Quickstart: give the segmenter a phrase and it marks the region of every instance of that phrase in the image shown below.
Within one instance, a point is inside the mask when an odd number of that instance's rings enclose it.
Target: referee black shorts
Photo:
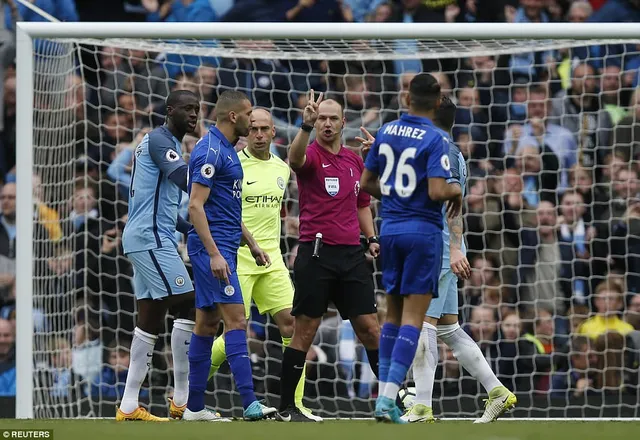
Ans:
[[[374,289],[371,271],[366,261],[363,248],[359,246],[335,245],[323,245],[320,250],[318,259],[312,258],[313,250],[313,242],[300,242],[294,267],[295,292],[292,311],[293,316],[303,315],[313,318],[322,317],[326,312],[331,301],[336,306],[342,318],[346,319],[377,312]]]

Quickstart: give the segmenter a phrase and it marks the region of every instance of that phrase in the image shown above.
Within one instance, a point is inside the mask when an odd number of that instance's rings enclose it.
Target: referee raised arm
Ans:
[[[284,350],[280,410],[276,417],[280,421],[312,421],[294,406],[294,392],[304,366],[306,355],[331,300],[344,320],[349,318],[357,335],[365,347],[371,366],[377,377],[379,332],[372,276],[360,243],[360,230],[367,237],[371,254],[377,258],[379,247],[374,231],[369,195],[360,191],[360,177],[364,167],[362,158],[341,145],[341,135],[345,121],[342,107],[334,100],[322,100],[322,93],[316,100],[312,89],[303,114],[303,122],[290,148],[288,156],[291,168],[295,171],[299,187],[300,231],[299,247],[294,266],[295,293],[292,311],[295,321],[292,343]],[[315,127],[317,140],[308,145],[310,133]]]

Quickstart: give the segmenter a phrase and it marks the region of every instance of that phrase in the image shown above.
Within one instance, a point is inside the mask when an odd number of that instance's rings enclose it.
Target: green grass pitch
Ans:
[[[212,440],[336,440],[340,439],[359,440],[402,440],[409,439],[432,440],[594,440],[612,439],[629,440],[640,438],[640,422],[584,422],[576,421],[564,422],[537,420],[533,421],[501,421],[488,425],[474,425],[469,421],[442,421],[429,425],[392,425],[378,424],[373,421],[327,421],[322,424],[286,424],[273,421],[220,423],[192,422],[149,423],[131,422],[118,423],[110,420],[44,420],[32,421],[0,419],[0,431],[11,429],[52,429],[54,440]]]

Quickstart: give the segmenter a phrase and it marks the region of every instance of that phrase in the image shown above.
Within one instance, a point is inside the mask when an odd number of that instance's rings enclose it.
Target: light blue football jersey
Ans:
[[[466,185],[468,172],[465,160],[460,150],[445,132],[442,132],[449,142],[449,160],[450,164],[451,178],[446,180],[449,183],[456,183],[461,186],[463,199],[466,193]],[[443,217],[444,219],[442,236],[443,234],[443,269],[447,269],[450,268],[450,251],[449,247],[450,241],[450,237],[447,220],[446,205],[443,208]],[[466,245],[463,237],[461,245],[461,252],[466,255]]]
[[[166,126],[161,126],[153,130],[145,136],[140,144],[135,149],[129,193],[128,218],[123,234],[122,242],[125,254],[159,248],[165,246],[177,246],[175,235],[178,213],[178,209],[182,196],[182,190],[167,177],[181,166],[187,166],[182,157],[181,142],[175,138]]]

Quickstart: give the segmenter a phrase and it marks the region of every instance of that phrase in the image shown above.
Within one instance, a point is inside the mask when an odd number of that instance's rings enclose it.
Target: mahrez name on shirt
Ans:
[[[394,124],[390,124],[385,127],[384,134],[400,136],[421,140],[422,140],[425,134],[426,134],[426,130],[412,127],[408,126],[399,126]]]

